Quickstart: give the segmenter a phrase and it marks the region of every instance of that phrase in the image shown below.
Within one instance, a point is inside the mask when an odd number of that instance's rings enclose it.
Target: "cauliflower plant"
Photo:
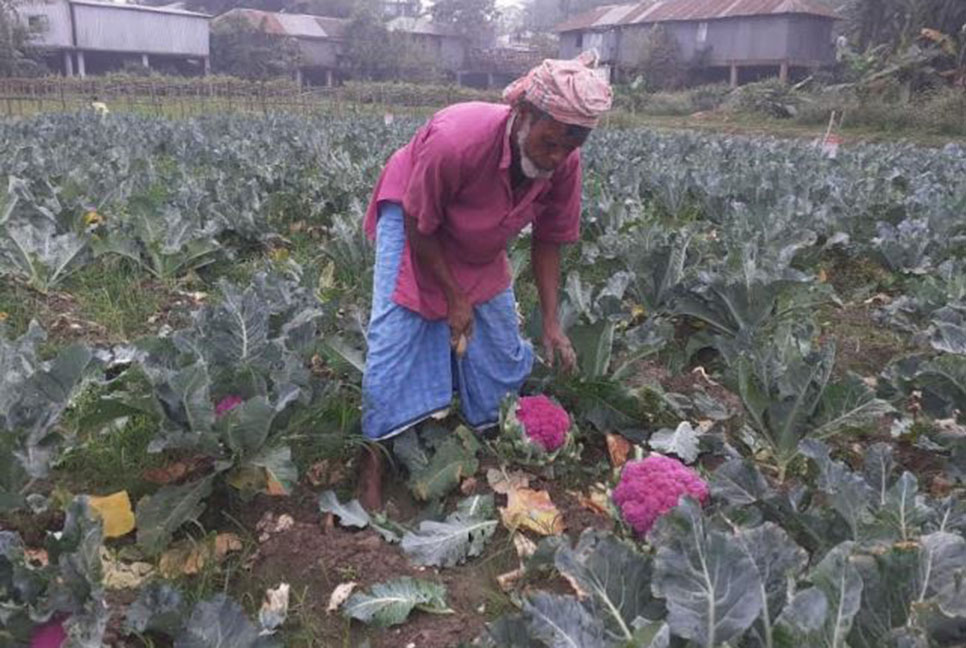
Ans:
[[[496,442],[499,451],[514,458],[521,463],[533,465],[542,465],[553,461],[562,454],[575,454],[577,450],[571,418],[563,408],[547,396],[538,395],[512,398],[505,401],[501,414],[501,430]]]
[[[657,454],[652,454],[642,460],[625,463],[618,485],[613,492],[613,499],[624,519],[633,529],[638,536],[644,537],[657,519],[663,514],[677,506],[681,497],[690,496],[705,505],[709,499],[709,488],[697,472],[673,458]]]

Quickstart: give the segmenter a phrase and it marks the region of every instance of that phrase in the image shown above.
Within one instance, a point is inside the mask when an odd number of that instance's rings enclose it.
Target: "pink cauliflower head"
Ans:
[[[674,458],[653,454],[642,460],[628,462],[622,471],[620,480],[613,493],[613,499],[620,509],[625,520],[634,530],[638,536],[644,536],[660,516],[677,506],[681,497],[690,496],[705,505],[709,499],[708,486],[697,473]]]
[[[229,395],[220,400],[216,405],[215,410],[215,414],[219,417],[229,412],[239,405],[243,402],[243,398],[237,395]]]
[[[30,648],[60,648],[67,642],[67,635],[62,624],[66,617],[58,616],[50,621],[34,629],[31,639]]]
[[[516,417],[522,425],[528,438],[546,452],[553,452],[565,444],[570,426],[570,418],[566,411],[545,395],[539,395],[519,398],[516,412]]]

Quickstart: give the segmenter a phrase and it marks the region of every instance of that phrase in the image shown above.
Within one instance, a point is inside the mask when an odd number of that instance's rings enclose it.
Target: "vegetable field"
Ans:
[[[173,120],[126,115],[63,114],[0,123],[0,646],[278,646],[739,647],[918,648],[966,645],[966,148],[855,144],[830,157],[805,142],[612,129],[595,133],[585,149],[583,240],[566,251],[560,316],[579,354],[579,372],[567,377],[538,365],[525,391],[554,398],[570,420],[540,398],[543,451],[523,438],[530,414],[508,402],[502,433],[478,438],[456,420],[435,421],[388,443],[392,477],[384,511],[366,511],[353,499],[372,251],[361,230],[362,211],[383,162],[419,125],[411,120],[228,116]],[[539,332],[526,236],[509,250],[525,331]]]

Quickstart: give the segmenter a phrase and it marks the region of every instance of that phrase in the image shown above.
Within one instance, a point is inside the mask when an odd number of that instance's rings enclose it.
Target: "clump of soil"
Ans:
[[[876,323],[872,317],[870,307],[864,304],[851,304],[841,308],[823,309],[820,319],[823,331],[822,339],[836,341],[836,354],[835,375],[841,376],[848,372],[854,372],[864,376],[876,376],[897,356],[917,350],[911,339]]]
[[[48,533],[61,530],[65,520],[64,511],[50,509],[40,514],[34,514],[26,510],[16,510],[0,515],[0,530],[18,532],[25,546],[30,547],[43,547]]]
[[[397,545],[389,544],[375,531],[346,529],[338,526],[317,511],[317,494],[300,487],[290,498],[258,497],[242,516],[245,524],[254,527],[258,519],[268,510],[277,515],[285,513],[295,518],[295,523],[286,530],[273,534],[259,546],[251,570],[255,582],[274,584],[288,582],[294,592],[305,593],[306,609],[301,614],[308,614],[319,624],[316,630],[324,635],[324,645],[342,645],[348,621],[339,613],[327,613],[326,608],[334,588],[344,582],[357,582],[356,591],[365,591],[374,584],[407,576],[444,584],[447,589],[447,601],[454,614],[434,615],[414,611],[405,624],[387,629],[369,628],[353,621],[349,631],[356,641],[366,636],[374,648],[395,648],[412,644],[427,648],[440,648],[458,645],[462,641],[470,641],[481,633],[485,620],[486,591],[495,587],[488,573],[478,565],[501,546],[498,538],[492,538],[486,555],[471,560],[468,564],[438,571],[413,566]],[[390,499],[407,499],[408,495],[394,489],[388,493]]]

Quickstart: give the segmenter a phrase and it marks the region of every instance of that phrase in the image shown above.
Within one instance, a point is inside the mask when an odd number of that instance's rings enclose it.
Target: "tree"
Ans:
[[[845,18],[845,31],[854,46],[861,51],[881,47],[889,54],[905,49],[917,39],[924,27],[948,34],[957,34],[966,22],[966,2],[962,0],[843,0],[839,10]]]
[[[535,32],[552,32],[555,27],[566,19],[603,5],[618,4],[615,0],[525,0],[524,9],[526,17],[525,23],[528,30]]]
[[[497,8],[494,0],[438,0],[432,5],[431,12],[433,21],[440,24],[449,26],[466,38],[473,46],[484,46],[489,45],[495,35],[496,25],[500,12]]]
[[[290,76],[297,69],[299,58],[298,44],[294,41],[269,34],[253,25],[242,16],[233,16],[218,21],[212,25],[210,41],[212,68],[214,72],[250,79],[266,79],[283,76]]]
[[[26,49],[29,32],[19,17],[15,0],[0,0],[0,77],[11,77],[34,76],[42,72],[42,66],[27,56]]]
[[[379,3],[371,2],[358,7],[346,29],[344,59],[351,75],[359,79],[380,80],[407,78],[413,80],[435,80],[438,76],[437,62],[431,52],[424,49],[406,33],[388,31],[382,21]]]
[[[681,87],[686,80],[686,67],[682,59],[678,42],[671,32],[662,25],[658,24],[653,27],[648,34],[643,50],[639,68],[648,89],[653,90],[672,90]]]

